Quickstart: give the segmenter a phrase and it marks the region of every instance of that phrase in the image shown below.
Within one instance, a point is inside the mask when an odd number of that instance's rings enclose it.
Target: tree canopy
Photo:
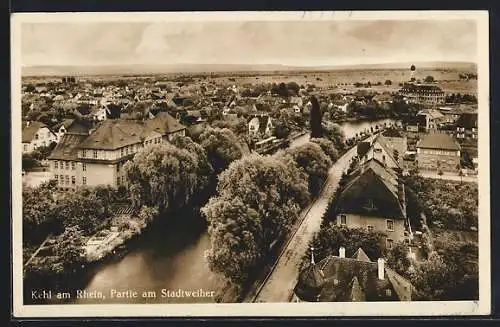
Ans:
[[[208,253],[208,259],[212,270],[221,273],[234,283],[239,284],[245,281],[251,271],[268,251],[272,243],[278,240],[289,231],[302,209],[309,200],[306,175],[294,164],[281,156],[281,151],[280,155],[264,156],[252,154],[234,162],[219,177],[218,194],[210,200],[201,210],[209,223],[209,230],[212,240],[212,246]]]
[[[221,129],[219,128],[208,128],[200,135],[201,145],[205,150],[208,158],[213,168],[217,174],[226,169],[230,163],[242,157],[243,153],[243,150],[236,135],[230,130],[226,128]]]
[[[319,138],[323,136],[322,118],[321,111],[319,104],[319,103],[316,97],[312,96],[310,100],[312,105],[310,112],[310,118],[311,138]]]

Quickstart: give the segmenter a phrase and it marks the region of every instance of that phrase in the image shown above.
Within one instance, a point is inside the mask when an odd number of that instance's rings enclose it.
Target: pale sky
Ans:
[[[21,31],[22,45],[22,66],[53,65],[163,64],[193,63],[200,64],[258,64],[313,65],[342,65],[417,61],[465,61],[476,62],[477,48],[477,29],[475,21],[465,20],[363,21],[230,21],[212,22],[193,21],[141,23],[143,22],[123,23],[76,22],[72,23],[23,23]]]

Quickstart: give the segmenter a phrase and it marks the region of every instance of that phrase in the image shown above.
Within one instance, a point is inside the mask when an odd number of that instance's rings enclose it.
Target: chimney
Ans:
[[[339,250],[339,257],[341,258],[345,258],[345,247],[340,247]]]
[[[379,258],[377,261],[378,273],[378,279],[380,280],[384,280],[384,275],[385,271],[384,264],[384,260],[383,258]]]

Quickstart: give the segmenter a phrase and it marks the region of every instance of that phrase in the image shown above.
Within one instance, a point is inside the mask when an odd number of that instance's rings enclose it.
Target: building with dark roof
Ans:
[[[466,139],[468,138],[477,139],[478,135],[478,113],[462,113],[459,117],[456,123],[456,137],[460,139]]]
[[[389,141],[390,140],[379,133],[372,141],[367,149],[360,150],[359,147],[364,148],[366,147],[365,142],[361,143],[358,147],[358,157],[361,162],[365,162],[371,159],[375,159],[383,163],[387,167],[397,171],[401,170],[402,166],[402,158],[406,150],[401,153],[402,149],[394,147],[394,145]]]
[[[445,94],[441,88],[436,85],[424,84],[409,83],[405,83],[402,87],[399,92],[409,103],[415,103],[427,105],[436,105],[445,103]]]
[[[60,144],[54,150],[49,157],[51,170],[57,180],[60,188],[71,190],[84,186],[109,185],[115,187],[122,185],[126,187],[126,175],[122,168],[125,162],[133,158],[136,153],[145,147],[169,140],[176,134],[184,135],[186,128],[174,120],[170,115],[166,116],[160,113],[153,119],[145,122],[140,121],[116,119],[103,121],[94,129],[91,125],[81,121],[77,121],[70,125]]]
[[[376,158],[371,158],[363,163],[347,176],[346,182],[340,191],[335,203],[334,217],[328,217],[339,226],[344,226],[348,228],[363,228],[381,233],[383,236],[381,241],[387,248],[391,248],[394,242],[407,241],[411,236],[411,227],[407,219],[404,186],[400,181],[396,173]]]
[[[37,149],[41,147],[50,146],[50,144],[57,141],[57,136],[48,126],[41,122],[36,121],[34,122],[27,122],[22,131],[22,154],[30,153]]]
[[[361,302],[384,301],[411,301],[416,289],[411,282],[387,266],[384,259],[380,258],[374,263],[360,247],[352,257],[345,257],[345,249],[341,246],[338,256],[331,255],[315,264],[313,257],[310,264],[300,272],[297,284],[294,289],[294,296],[296,301],[317,302]]]
[[[423,135],[416,145],[417,152],[416,157],[417,165],[419,169],[438,171],[445,171],[456,172],[460,166],[460,155],[461,147],[452,136],[444,133],[432,133],[430,134]]]

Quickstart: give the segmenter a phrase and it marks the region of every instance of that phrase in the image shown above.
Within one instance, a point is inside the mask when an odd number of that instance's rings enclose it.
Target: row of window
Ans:
[[[439,155],[456,155],[456,152],[441,150],[437,150],[424,149],[423,148],[422,153],[428,154]]]
[[[68,175],[55,175],[55,179],[58,184],[61,185],[69,185],[70,183],[70,176]],[[75,185],[76,183],[76,178],[75,176],[71,176],[71,185]],[[82,177],[82,184],[85,185],[86,185],[87,179],[86,181],[86,177]]]
[[[98,157],[98,150],[92,150],[92,158],[97,159]],[[87,151],[91,151],[90,150],[84,149],[82,151],[82,157],[85,158],[87,157]]]
[[[154,139],[148,140],[144,142],[145,146],[156,144],[160,144],[161,142],[161,137],[159,137]]]
[[[387,219],[389,220],[386,220],[386,229],[389,231],[394,231],[394,222],[395,221]],[[345,215],[340,215],[340,224],[344,226],[348,225],[347,224],[347,216]],[[374,227],[370,225],[367,226],[368,231],[372,232],[374,229]]]
[[[75,170],[76,168],[76,163],[72,161],[54,161],[54,168],[56,169]]]
[[[54,161],[54,169],[69,170],[76,170],[76,162],[70,161]],[[85,171],[86,171],[86,163],[82,163],[82,170]]]
[[[39,136],[38,132],[36,135],[35,133],[34,139],[37,140],[42,136]],[[46,137],[48,139],[50,139],[51,135],[51,132],[47,132]]]

